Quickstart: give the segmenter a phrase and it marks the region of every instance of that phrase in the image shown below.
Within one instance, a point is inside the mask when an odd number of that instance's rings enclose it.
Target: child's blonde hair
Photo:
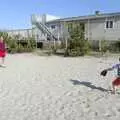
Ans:
[[[3,36],[0,36],[0,41],[4,41]]]

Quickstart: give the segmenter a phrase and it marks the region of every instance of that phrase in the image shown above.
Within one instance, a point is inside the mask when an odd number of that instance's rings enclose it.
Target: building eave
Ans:
[[[88,20],[89,18],[89,20],[94,19],[100,19],[108,17],[120,16],[120,12],[115,12],[117,13],[107,13],[96,15],[91,15],[83,16],[71,17],[58,19],[47,22],[47,24],[53,23],[64,22],[75,21],[79,20],[80,21]]]

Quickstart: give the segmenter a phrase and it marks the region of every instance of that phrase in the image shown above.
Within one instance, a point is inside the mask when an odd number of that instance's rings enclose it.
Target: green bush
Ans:
[[[13,53],[17,53],[18,44],[17,43],[15,40],[9,39],[7,46],[8,46],[8,52]]]
[[[24,52],[24,47],[20,44],[18,44],[17,51],[17,53],[21,53]]]
[[[64,55],[64,57],[66,57],[70,56],[70,52],[69,49],[66,49]]]
[[[36,43],[34,38],[33,37],[29,37],[28,39],[27,37],[27,42],[28,46],[26,47],[34,49],[36,48]]]
[[[111,43],[109,49],[111,52],[118,52],[116,53],[120,52],[120,41],[116,41],[116,42]]]
[[[36,43],[34,38],[33,37],[25,38],[24,38],[20,35],[19,34],[17,35],[12,36],[12,37],[7,34],[9,33],[4,32],[0,32],[0,36],[4,36],[3,37],[6,43],[8,48],[8,52],[11,53],[17,53],[28,52],[32,52],[36,47]],[[25,47],[22,42],[25,42],[26,43]]]
[[[90,45],[88,41],[89,40],[85,40],[84,33],[84,24],[78,23],[72,23],[73,25],[72,26],[74,27],[71,27],[71,31],[69,28],[70,33],[69,31],[70,36],[68,40],[68,48],[70,52],[69,55],[72,56],[83,56],[87,54],[90,50]]]
[[[102,52],[102,54],[106,53],[109,48],[109,45],[107,41],[105,40],[101,40],[100,43],[101,41],[100,45],[101,43],[100,48],[100,52]]]

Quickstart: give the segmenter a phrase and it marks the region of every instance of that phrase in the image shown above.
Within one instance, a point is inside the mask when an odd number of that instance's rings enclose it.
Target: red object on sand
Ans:
[[[112,83],[114,86],[120,86],[120,77],[119,77],[115,79]]]

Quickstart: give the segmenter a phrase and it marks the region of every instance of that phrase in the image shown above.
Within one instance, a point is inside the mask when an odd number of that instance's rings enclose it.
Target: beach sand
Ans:
[[[8,55],[6,59],[6,68],[0,67],[0,120],[120,120],[120,94],[112,95],[109,90],[110,90],[112,80],[115,76],[115,71],[109,72],[106,77],[100,76],[100,71],[107,67],[111,67],[113,64],[118,62],[118,57],[108,57],[98,58],[86,56],[86,57],[71,58],[67,58],[55,56],[49,56],[51,57],[44,56],[40,57],[32,54],[17,54],[13,55]]]

